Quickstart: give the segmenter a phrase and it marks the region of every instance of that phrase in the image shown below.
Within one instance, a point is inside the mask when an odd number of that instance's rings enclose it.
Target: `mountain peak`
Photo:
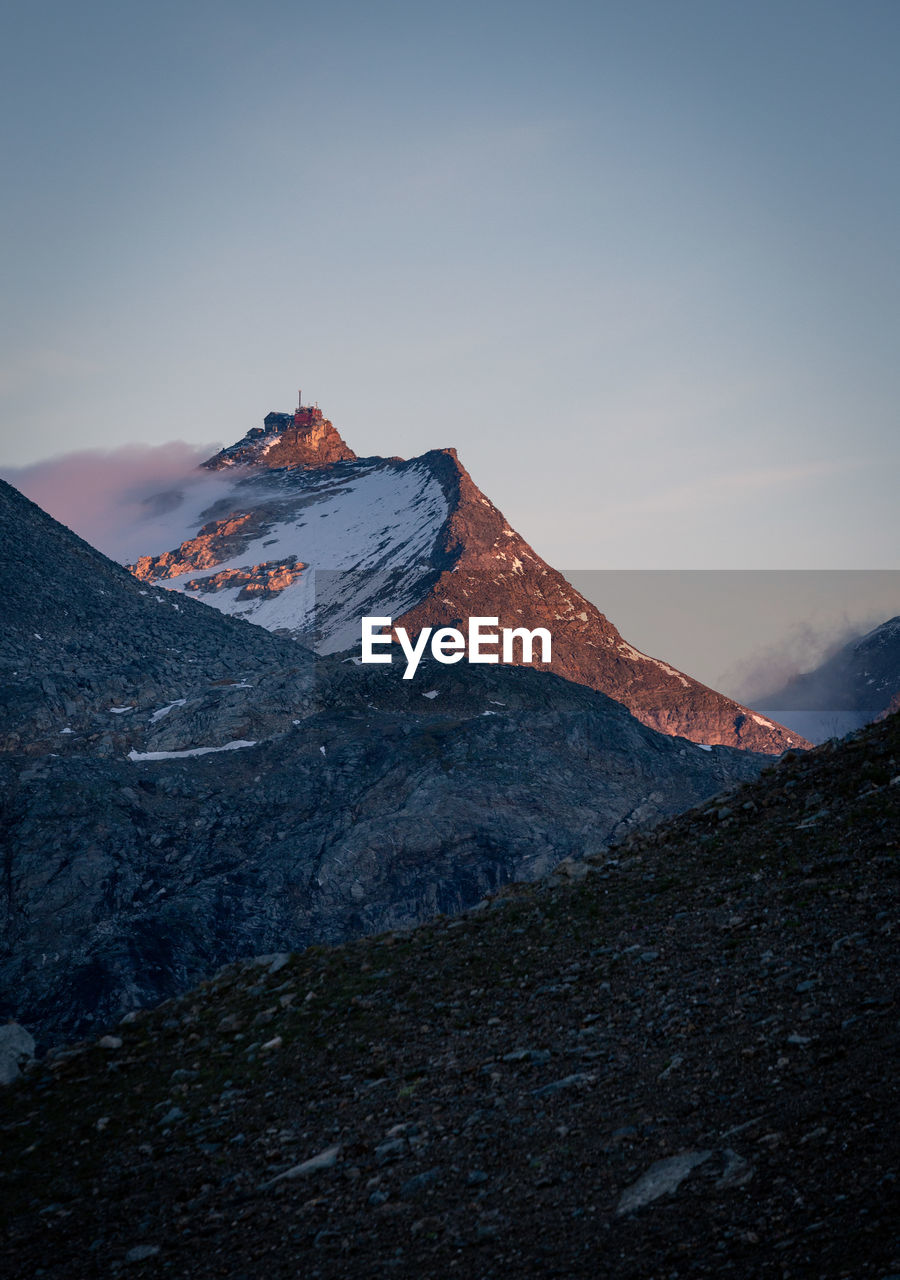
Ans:
[[[553,674],[612,696],[648,727],[710,746],[725,745],[771,753],[808,745],[804,739],[629,645],[606,617],[537,554],[476,485],[451,446],[407,460],[379,457],[356,458],[316,407],[301,407],[292,415],[268,414],[263,427],[207,462],[212,469],[239,467],[232,486],[201,514],[199,531],[171,551],[141,557],[131,569],[144,583],[161,583],[274,631],[286,633],[328,655],[359,644],[361,617],[385,615],[414,635],[426,627],[460,627],[470,616],[497,618],[500,628],[543,626],[553,632]],[[266,472],[280,468],[279,485],[272,486]]]
[[[201,465],[214,471],[233,466],[259,466],[267,469],[284,468],[300,468],[307,469],[325,466],[338,461],[355,460],[357,456],[316,404],[304,406],[299,392],[297,409],[290,413],[271,411],[264,417],[262,427],[251,428],[242,439],[225,448]]]

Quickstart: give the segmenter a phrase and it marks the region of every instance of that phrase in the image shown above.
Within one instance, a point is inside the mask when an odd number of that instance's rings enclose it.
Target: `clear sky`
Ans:
[[[317,399],[357,452],[409,455],[453,444],[475,479],[542,555],[563,569],[896,568],[900,302],[900,5],[894,0],[602,0],[307,3],[303,0],[6,1],[0,43],[3,154],[0,463],[10,468],[78,449],[234,440],[269,411]]]

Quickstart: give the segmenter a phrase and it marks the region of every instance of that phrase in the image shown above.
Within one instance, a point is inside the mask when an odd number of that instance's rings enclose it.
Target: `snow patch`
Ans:
[[[752,716],[754,722],[763,727],[774,729],[777,727],[773,722],[754,713]]]
[[[152,713],[149,723],[153,724],[165,717],[169,712],[177,706],[183,706],[186,702],[186,698],[181,698],[173,701]]]
[[[273,631],[283,629],[306,641],[315,625],[320,653],[335,653],[359,643],[359,617],[374,613],[401,616],[423,598],[438,534],[448,515],[448,499],[428,464],[393,464],[362,462],[333,471],[273,472],[241,478],[228,495],[232,511],[262,510],[263,518],[258,532],[236,555],[217,563],[157,583],[197,598],[226,614],[239,616]],[[185,587],[230,570],[242,569],[293,555],[307,567],[291,584],[275,595],[240,599],[240,586],[209,592],[186,591]]]
[[[143,753],[131,750],[126,757],[133,762],[150,761],[201,756],[208,754],[234,750],[255,746],[257,741],[235,740],[219,747],[206,746],[177,751],[145,752]]]
[[[684,687],[689,687],[689,680],[675,669],[665,662],[655,659],[637,650],[625,641],[621,641],[617,648],[627,656],[636,660],[650,663],[666,673],[678,679]]]

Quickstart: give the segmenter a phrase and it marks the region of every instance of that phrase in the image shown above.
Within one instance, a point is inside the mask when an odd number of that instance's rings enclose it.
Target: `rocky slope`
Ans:
[[[167,747],[106,760],[79,756],[0,758],[0,840],[9,851],[1,894],[5,923],[0,961],[0,1016],[13,1016],[32,1032],[67,1033],[182,989],[227,958],[253,951],[334,941],[463,909],[506,881],[540,875],[565,856],[579,856],[758,772],[759,757],[657,735],[603,695],[527,669],[428,669],[424,694],[387,669],[344,666],[321,679],[317,707],[280,735],[258,742],[229,738],[230,750],[185,748],[175,709],[159,728]]]
[[[722,744],[771,753],[806,744],[805,739],[630,646],[613,625],[535,552],[478,489],[452,449],[436,450],[411,460],[345,457],[335,460],[337,434],[329,422],[317,456],[320,425],[247,437],[206,464],[219,469],[240,462],[233,485],[203,515],[202,528],[178,547],[142,557],[132,568],[141,580],[198,596],[217,608],[312,643],[321,652],[342,651],[358,643],[363,615],[389,616],[414,632],[424,625],[465,626],[469,616],[499,617],[500,627],[547,627],[553,635],[552,672],[615,697],[648,726],[707,744]]]
[[[766,696],[762,702],[816,741],[850,731],[895,710],[900,701],[900,617],[894,617],[864,635],[853,640],[813,671],[796,676],[780,689]]]
[[[111,1034],[53,1054],[0,1094],[5,1274],[71,1279],[106,1274],[255,1277],[539,1277],[804,1277],[882,1280],[897,1273],[897,837],[900,814],[900,723],[896,716],[843,743],[784,760],[735,794],[533,885],[510,887],[465,916],[350,944],[234,964],[183,997],[129,1018]]]
[[[403,682],[399,667],[371,667],[312,656],[295,643],[137,582],[8,487],[0,491],[0,531],[10,555],[0,575],[0,589],[11,606],[3,638],[6,750],[0,756],[0,837],[5,855],[0,904],[0,1014],[20,1018],[29,1030],[58,1035],[182,989],[216,964],[250,950],[338,939],[463,908],[510,878],[539,874],[562,857],[598,847],[623,832],[673,813],[761,768],[759,757],[661,736],[634,720],[622,706],[587,688],[529,669],[423,666],[416,682]]]
[[[123,755],[127,750],[223,743],[232,738],[257,738],[287,727],[310,705],[314,662],[310,652],[237,619],[143,586],[130,574],[55,521],[10,485],[0,480],[0,595],[5,605],[0,638],[0,750],[30,753]]]

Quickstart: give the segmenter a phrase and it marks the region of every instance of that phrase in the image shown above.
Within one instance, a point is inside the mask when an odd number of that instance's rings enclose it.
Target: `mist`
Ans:
[[[64,454],[26,466],[4,468],[2,477],[89,543],[120,563],[132,562],[142,555],[157,554],[175,547],[194,532],[202,514],[235,480],[233,473],[199,470],[200,464],[222,447],[218,444],[199,445],[176,441],[156,446],[131,444],[111,450],[84,450]]]
[[[835,655],[847,644],[885,620],[880,614],[873,613],[860,620],[851,620],[847,617],[827,623],[798,622],[784,635],[770,645],[762,646],[732,666],[724,681],[735,690],[734,696],[747,705],[770,705],[774,696],[795,677],[816,669]]]

